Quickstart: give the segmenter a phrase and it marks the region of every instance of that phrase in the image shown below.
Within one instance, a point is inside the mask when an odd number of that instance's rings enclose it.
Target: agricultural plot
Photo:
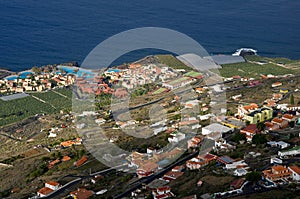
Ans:
[[[59,110],[67,108],[71,108],[72,104],[72,102],[71,98],[67,98],[60,95],[52,91],[47,91],[49,92],[41,93],[36,93],[32,94],[32,95],[37,97],[42,100],[43,100],[47,103],[48,103],[54,107],[55,107],[55,109]]]
[[[11,123],[16,122],[21,120],[36,115],[34,114],[45,113],[52,113],[56,111],[48,104],[46,104],[37,100],[30,96],[28,97],[13,100],[7,101],[0,100],[0,126],[6,125]]]
[[[62,89],[55,89],[56,92],[60,93],[65,96],[69,98],[72,98],[72,90],[70,87],[69,89],[65,88],[60,88]]]
[[[237,75],[241,76],[242,77],[252,77],[256,78],[261,76],[259,75],[269,75],[267,74],[277,75],[294,74],[296,70],[293,70],[286,68],[273,64],[268,63],[263,65],[261,65],[253,63],[249,63],[245,62],[247,63],[228,64],[224,65],[223,64],[221,69],[218,69],[222,77],[231,77]]]
[[[33,96],[26,97],[12,100],[8,101],[0,100],[0,126],[7,125],[35,115],[36,114],[49,114],[58,112],[63,109],[70,109],[72,106],[72,99],[68,97],[64,97],[52,91],[41,93],[35,93],[29,94]],[[61,93],[66,96],[71,96],[72,94],[70,90],[64,89],[58,89],[54,91]],[[33,97],[34,96],[46,102],[45,103]]]

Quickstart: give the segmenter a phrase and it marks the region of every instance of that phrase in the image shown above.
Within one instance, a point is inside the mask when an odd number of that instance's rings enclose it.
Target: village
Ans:
[[[46,159],[46,173],[63,164],[68,164],[70,168],[83,168],[93,158],[91,154],[85,151],[83,147],[88,138],[73,135],[70,139],[61,139],[62,133],[67,129],[79,129],[84,132],[89,130],[87,124],[75,122],[77,118],[92,118],[94,124],[100,128],[109,126],[108,141],[121,147],[127,138],[133,150],[118,170],[122,171],[131,170],[135,171],[120,187],[120,194],[113,197],[121,198],[129,194],[131,198],[143,198],[148,197],[157,199],[168,198],[225,198],[267,192],[279,189],[299,190],[300,174],[299,160],[300,150],[300,104],[299,80],[297,75],[279,75],[265,74],[258,78],[252,78],[237,76],[223,78],[224,82],[208,85],[203,81],[210,73],[181,69],[175,69],[170,66],[154,63],[133,63],[124,68],[120,67],[107,69],[103,74],[70,66],[59,66],[57,70],[39,74],[33,72],[0,80],[1,86],[2,100],[11,101],[10,97],[22,93],[30,94],[36,92],[54,91],[58,88],[75,87],[75,93],[79,96],[86,94],[99,97],[100,101],[105,94],[121,100],[130,96],[133,100],[132,104],[139,111],[132,111],[132,120],[122,120],[122,113],[119,118],[110,113],[111,106],[101,105],[103,109],[98,111],[84,111],[77,115],[71,112],[61,111],[67,122],[54,126],[46,132],[47,139],[53,140],[51,145],[43,146],[51,153],[60,151],[63,155]],[[69,192],[67,197],[80,198],[106,197],[115,192],[115,188],[101,185],[102,188],[92,189],[106,179],[107,172],[99,173],[95,172],[63,183],[54,179],[43,182],[45,187],[40,187],[32,198],[46,198],[68,189],[69,185],[77,184],[76,188]],[[136,128],[143,125],[150,126],[153,138],[151,142],[136,143],[134,138],[124,137],[120,132]],[[141,118],[141,114],[151,101],[162,100],[157,102],[167,110],[165,119],[158,118],[153,124],[148,116]],[[215,104],[210,98],[210,94],[218,95],[227,92],[227,109],[220,109],[221,115],[214,115],[210,111]],[[223,183],[215,186],[210,184],[209,178],[204,176],[205,172],[216,181],[222,178],[226,179]],[[75,157],[65,152],[77,147],[83,151]],[[192,94],[185,94],[189,97],[176,95],[182,92],[184,96],[186,89],[193,89]],[[261,93],[256,88],[267,88],[270,93]],[[190,189],[186,187],[184,182],[192,182]],[[122,173],[120,177],[125,178],[126,174]]]

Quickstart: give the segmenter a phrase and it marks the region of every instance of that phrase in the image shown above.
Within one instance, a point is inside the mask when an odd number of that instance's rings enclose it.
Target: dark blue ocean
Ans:
[[[210,54],[231,53],[242,47],[251,47],[257,49],[260,55],[286,57],[300,60],[300,1],[292,0],[249,0],[245,1],[239,0],[187,0],[183,1],[169,0],[101,0],[97,1],[85,0],[0,0],[0,67],[18,71],[30,68],[34,65],[41,65],[74,61],[82,62],[85,57],[98,43],[115,34],[129,29],[148,26],[170,28],[186,34],[200,43]],[[150,52],[140,52],[122,57],[119,62],[128,62],[140,58]]]

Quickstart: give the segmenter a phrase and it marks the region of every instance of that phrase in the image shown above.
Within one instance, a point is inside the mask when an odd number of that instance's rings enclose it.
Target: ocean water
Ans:
[[[186,34],[200,43],[210,54],[231,53],[241,47],[251,47],[257,49],[260,55],[286,57],[300,60],[300,1],[288,0],[250,0],[246,1],[236,0],[188,0],[184,1],[168,0],[121,0],[97,1],[79,0],[75,1],[69,0],[0,0],[0,66],[16,71],[20,71],[30,68],[34,65],[41,65],[74,61],[82,62],[86,55],[100,42],[115,34],[129,29],[148,26],[170,28]],[[117,62],[126,62],[133,61],[155,51],[141,51],[121,57]]]

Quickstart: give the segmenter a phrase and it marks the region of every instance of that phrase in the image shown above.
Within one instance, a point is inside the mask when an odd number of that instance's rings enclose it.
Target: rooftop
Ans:
[[[299,175],[300,175],[300,168],[297,166],[290,166],[289,168],[293,171]]]

